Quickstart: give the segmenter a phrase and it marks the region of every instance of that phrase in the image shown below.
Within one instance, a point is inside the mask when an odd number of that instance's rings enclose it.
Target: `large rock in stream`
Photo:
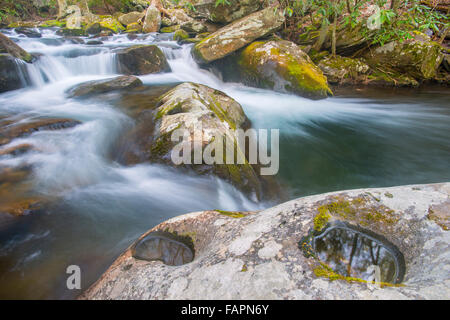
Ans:
[[[117,53],[117,58],[119,66],[119,72],[128,75],[143,75],[153,73],[171,72],[171,69],[162,50],[155,45],[136,45],[122,50]]]
[[[332,93],[327,84],[327,79],[322,72],[312,61],[306,53],[301,50],[295,43],[283,40],[271,40],[269,41],[256,41],[237,53],[220,61],[214,63],[221,71],[225,80],[238,81],[243,81],[245,84],[258,87],[272,89],[281,92],[291,92],[309,98],[325,98]]]
[[[273,33],[280,28],[285,20],[282,10],[276,8],[270,7],[254,13],[230,24],[220,29],[204,39],[194,46],[192,53],[195,60],[201,64],[206,64],[224,57],[247,45],[257,39]]]
[[[245,150],[242,150],[238,144],[234,133],[235,129],[248,129],[249,121],[240,105],[230,97],[219,91],[200,84],[190,83],[183,83],[166,93],[155,102],[156,109],[145,111],[140,115],[138,125],[124,141],[120,154],[121,162],[131,164],[150,161],[186,169],[201,174],[213,174],[230,182],[239,189],[251,195],[255,198],[261,198],[263,186],[253,166],[246,161]],[[172,141],[172,134],[176,129],[185,130],[190,142],[188,158],[190,163],[175,164],[172,160],[172,154],[174,147],[180,144],[179,140]],[[206,149],[215,146],[215,138],[219,139],[219,134],[223,142],[223,164],[217,163],[206,163],[204,158],[199,159],[199,163],[194,162],[194,151],[196,147],[203,153]],[[244,164],[226,164],[225,157],[227,148],[235,149],[233,153],[243,160]]]
[[[6,36],[0,33],[0,92],[4,92],[21,88],[24,86],[25,79],[27,75],[25,68],[22,64],[27,63],[31,63],[33,59],[32,55],[27,52]]]
[[[195,256],[193,262],[178,266],[169,266],[159,261],[144,261],[133,257],[132,247],[124,252],[102,276],[99,280],[81,295],[80,299],[250,299],[309,299],[313,300],[334,299],[338,300],[395,299],[450,299],[450,281],[448,268],[450,264],[450,234],[448,230],[450,215],[450,183],[343,191],[300,198],[257,213],[209,211],[188,214],[167,221],[155,227],[142,237],[163,231],[191,238],[194,244]],[[402,284],[370,284],[357,276],[371,264],[380,258],[371,252],[378,251],[384,260],[378,264],[382,271],[381,276],[394,279]],[[359,252],[352,255],[353,261],[349,263],[349,256],[333,256],[327,261],[324,256],[324,247],[339,253],[343,245],[348,249],[360,243]],[[307,245],[314,235],[315,242],[314,248]],[[345,268],[334,270],[331,266]],[[350,269],[350,276],[344,275]]]

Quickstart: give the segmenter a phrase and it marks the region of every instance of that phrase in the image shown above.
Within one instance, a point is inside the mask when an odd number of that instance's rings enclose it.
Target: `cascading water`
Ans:
[[[347,188],[437,182],[450,179],[450,110],[448,106],[448,93],[438,91],[415,92],[414,97],[406,91],[397,91],[391,96],[378,97],[367,92],[319,101],[314,101],[291,95],[247,87],[237,83],[224,83],[214,74],[197,66],[190,55],[190,45],[181,46],[170,40],[170,35],[144,35],[132,40],[125,35],[110,37],[100,45],[84,45],[56,36],[54,30],[43,30],[43,38],[29,39],[9,31],[5,32],[27,51],[40,55],[37,62],[19,66],[26,69],[28,87],[0,95],[0,119],[19,119],[24,122],[41,117],[67,118],[82,121],[81,125],[64,130],[42,131],[14,140],[0,149],[22,144],[32,144],[36,150],[21,155],[0,157],[0,166],[19,166],[25,164],[33,168],[32,182],[34,191],[44,196],[56,198],[56,202],[48,211],[15,219],[3,230],[0,220],[0,298],[73,298],[81,292],[66,289],[66,267],[75,263],[82,268],[82,287],[86,287],[95,280],[115,258],[141,234],[157,224],[171,217],[189,212],[212,209],[235,210],[257,210],[273,205],[269,203],[255,203],[227,183],[216,178],[185,173],[168,167],[148,163],[127,167],[110,160],[109,154],[117,139],[134,126],[134,120],[109,101],[67,99],[65,91],[72,86],[90,80],[108,78],[117,75],[115,50],[136,44],[157,44],[168,57],[172,73],[147,75],[140,77],[144,84],[150,86],[188,81],[204,84],[226,93],[241,103],[254,128],[281,128],[280,169],[279,179],[289,188],[292,197]]]

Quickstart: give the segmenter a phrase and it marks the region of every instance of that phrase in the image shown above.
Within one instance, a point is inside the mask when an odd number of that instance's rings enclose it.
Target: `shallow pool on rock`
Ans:
[[[350,277],[370,281],[376,280],[378,282],[397,284],[402,282],[405,272],[405,263],[403,255],[395,246],[382,236],[376,234],[368,230],[342,222],[335,222],[329,225],[324,230],[319,233],[315,232],[301,241],[300,247],[304,248],[305,244],[309,244],[312,249],[312,254],[317,259],[328,266],[336,273],[345,277]],[[379,275],[375,270],[379,268]]]

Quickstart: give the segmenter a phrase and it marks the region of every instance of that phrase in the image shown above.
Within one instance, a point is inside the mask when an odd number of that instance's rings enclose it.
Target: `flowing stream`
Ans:
[[[116,35],[95,46],[75,43],[55,35],[55,30],[46,29],[42,38],[30,39],[7,30],[3,31],[29,52],[41,55],[33,65],[21,64],[22,71],[27,69],[29,75],[22,78],[28,86],[23,89],[0,94],[0,118],[30,120],[39,117],[58,117],[79,120],[82,124],[70,129],[38,132],[15,140],[1,149],[25,143],[33,145],[38,151],[16,156],[0,156],[0,166],[18,166],[26,164],[33,168],[33,189],[40,194],[57,198],[56,204],[44,212],[6,220],[7,229],[0,224],[0,298],[25,298],[68,299],[76,297],[80,292],[66,289],[66,267],[73,264],[81,266],[83,290],[96,280],[115,258],[144,232],[166,219],[185,213],[211,209],[234,210],[259,210],[275,205],[249,199],[229,184],[215,177],[192,175],[164,166],[146,163],[133,166],[124,166],[111,160],[110,153],[115,143],[136,121],[112,100],[78,100],[66,98],[65,91],[73,85],[91,80],[117,76],[114,49],[139,44],[156,44],[164,51],[172,68],[172,73],[140,76],[146,86],[174,85],[186,81],[201,83],[225,92],[241,104],[255,128],[280,129],[280,170],[278,177],[290,198],[343,189],[450,181],[450,93],[448,89],[436,87],[408,90],[349,88],[326,100],[314,101],[291,95],[247,87],[237,83],[224,83],[214,73],[199,68],[190,56],[190,45],[178,46],[169,35],[159,34],[142,35],[132,41],[125,35]]]

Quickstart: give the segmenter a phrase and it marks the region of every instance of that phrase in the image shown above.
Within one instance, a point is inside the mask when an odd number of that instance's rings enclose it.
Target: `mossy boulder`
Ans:
[[[137,45],[122,50],[117,53],[117,59],[119,66],[119,72],[128,75],[143,75],[153,73],[170,72],[171,69],[164,54],[160,48],[155,45]]]
[[[205,18],[212,22],[219,23],[229,23],[246,16],[262,8],[262,2],[258,0],[229,0],[226,4],[222,4],[216,5],[217,1],[215,0],[193,0],[191,2],[195,10],[189,11],[189,15],[198,18]]]
[[[21,75],[21,71],[19,66],[16,61],[16,58],[9,54],[0,53],[0,93],[3,92],[14,90],[21,88],[24,86]]]
[[[66,26],[66,22],[62,20],[63,21],[55,20],[47,20],[40,24],[39,25],[40,28],[47,28],[56,27],[63,28]]]
[[[189,39],[189,35],[185,30],[180,29],[176,31],[175,32],[173,38],[175,41],[180,42],[185,41],[183,40]]]
[[[13,57],[24,61],[30,63],[33,59],[32,55],[23,49],[13,41],[6,36],[1,33],[0,34],[0,53],[3,54],[9,54]]]
[[[328,55],[318,63],[318,66],[322,71],[327,78],[330,83],[335,84],[347,84],[358,82],[362,82],[366,80],[370,70],[369,65],[362,59],[355,59],[347,57]]]
[[[156,110],[140,116],[141,120],[136,129],[133,140],[139,144],[137,148],[130,148],[129,152],[138,152],[139,154],[126,156],[126,158],[145,160],[175,166],[171,157],[172,150],[180,141],[172,141],[171,134],[177,129],[184,129],[201,148],[202,152],[207,148],[211,148],[216,136],[229,139],[229,141],[223,143],[224,148],[233,148],[238,157],[244,160],[244,164],[207,164],[202,157],[201,163],[194,164],[194,155],[193,143],[189,148],[191,157],[191,164],[185,163],[176,166],[190,170],[200,174],[213,174],[230,182],[238,188],[258,198],[261,196],[261,183],[252,165],[249,164],[245,157],[245,150],[240,150],[233,129],[245,129],[249,127],[249,121],[240,105],[234,100],[222,92],[203,85],[191,83],[183,83],[163,95],[156,104]]]
[[[193,47],[192,54],[195,60],[201,64],[206,64],[224,57],[242,48],[257,39],[273,33],[281,27],[285,20],[283,12],[278,8],[270,7],[254,13],[230,24],[220,29],[204,39]]]
[[[146,33],[151,33],[158,32],[161,26],[161,14],[159,10],[155,7],[154,6],[150,6],[147,10],[143,23],[143,32]]]
[[[129,33],[141,33],[142,31],[142,25],[138,23],[132,23],[128,25],[127,24],[126,32]]]
[[[136,12],[132,12],[125,14],[121,15],[118,19],[118,20],[122,25],[127,26],[134,23],[138,23],[145,15],[146,14],[142,12],[138,12],[134,11]]]
[[[180,27],[184,30],[190,34],[196,34],[203,33],[208,31],[208,29],[205,25],[200,22],[194,20],[192,21],[186,22],[181,25]]]
[[[101,28],[110,30],[114,33],[119,33],[126,30],[124,26],[115,18],[111,16],[102,16],[99,22]]]
[[[416,37],[416,39],[402,42],[395,41],[371,50],[367,52],[364,56],[371,66],[384,68],[387,67],[418,80],[429,80],[436,77],[438,68],[443,60],[444,55],[442,51],[442,47],[437,43],[426,39]]]
[[[90,81],[76,85],[68,90],[68,98],[82,98],[87,97],[98,94],[119,90],[130,89],[141,86],[143,84],[141,80],[134,76],[120,76],[115,78],[109,79],[98,80]]]
[[[257,41],[248,46],[233,57],[234,63],[238,65],[232,72],[236,71],[246,84],[259,87],[272,89],[281,92],[291,92],[309,98],[325,98],[332,93],[327,83],[327,79],[322,72],[312,61],[306,53],[301,50],[299,46],[291,42],[283,40],[270,40],[268,41]],[[228,63],[226,61],[224,69]]]

